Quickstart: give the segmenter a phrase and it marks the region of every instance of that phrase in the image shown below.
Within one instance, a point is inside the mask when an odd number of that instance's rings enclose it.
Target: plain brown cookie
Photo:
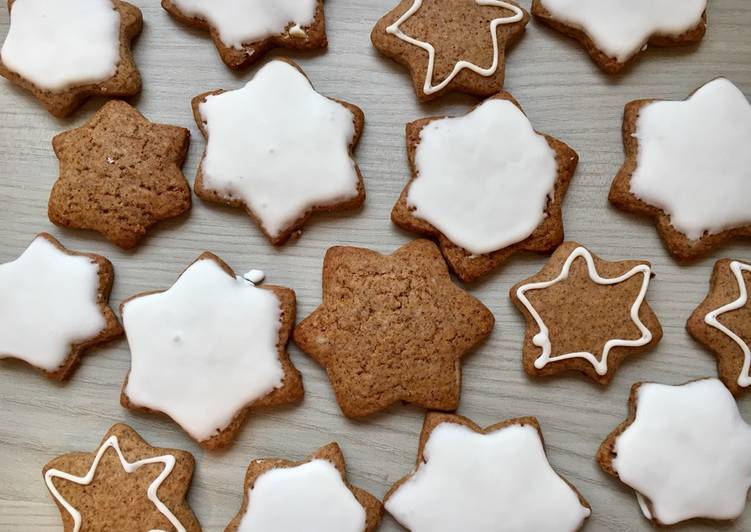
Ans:
[[[59,118],[65,117],[71,114],[89,98],[93,96],[103,96],[113,98],[128,98],[141,92],[141,77],[133,58],[131,50],[132,41],[141,33],[143,22],[141,10],[129,3],[119,0],[111,0],[113,5],[120,15],[120,62],[114,75],[110,78],[100,83],[83,85],[69,88],[59,92],[42,89],[18,74],[9,70],[0,62],[0,75],[22,88],[30,92],[51,114]],[[14,0],[8,0],[8,8],[11,12]]]
[[[171,470],[158,485],[156,496],[159,502],[165,505],[167,512],[181,524],[187,532],[200,532],[201,528],[199,523],[185,499],[192,480],[195,463],[193,456],[188,451],[152,447],[141,438],[136,431],[124,424],[116,424],[108,431],[98,449],[90,453],[77,452],[63,455],[51,461],[44,467],[43,474],[48,487],[50,482],[61,498],[80,513],[81,525],[80,529],[91,532],[99,531],[176,530],[166,513],[162,512],[148,496],[149,487],[166,471]],[[65,532],[75,531],[75,523],[71,514],[54,492],[49,490],[60,511]],[[59,473],[79,477],[76,482],[58,477]],[[164,461],[138,464],[138,462],[162,457]],[[94,473],[88,484],[84,478],[92,469]],[[99,462],[95,465],[96,458],[101,449],[105,449]],[[135,469],[130,472],[126,471],[123,460]],[[122,453],[121,458],[113,444],[114,440]]]
[[[578,163],[578,154],[566,144],[548,135],[544,135],[551,148],[556,154],[558,172],[553,195],[548,201],[545,219],[529,237],[508,247],[482,255],[476,255],[453,243],[442,233],[428,222],[413,215],[413,211],[408,204],[409,188],[418,175],[415,159],[423,128],[432,122],[447,117],[440,116],[421,119],[407,124],[406,128],[407,148],[411,177],[391,213],[392,221],[398,226],[436,240],[445,258],[453,272],[464,282],[473,282],[494,270],[518,252],[527,251],[546,253],[552,252],[564,240],[564,231],[562,213],[563,200]],[[521,109],[521,107],[511,94],[503,91],[489,99],[508,100]]]
[[[350,484],[346,477],[346,467],[343,455],[338,443],[331,443],[318,450],[306,460],[297,462],[281,459],[262,459],[252,461],[248,467],[243,485],[243,501],[239,512],[227,526],[224,532],[236,532],[239,528],[240,523],[252,502],[249,497],[251,488],[257,479],[265,473],[273,469],[292,468],[317,459],[327,460],[333,464],[340,473],[345,484],[365,510],[366,514],[366,526],[363,532],[372,532],[376,530],[382,518],[383,510],[383,505],[378,499],[369,493]]]
[[[385,256],[367,249],[348,247],[333,247],[326,252],[323,268],[323,302],[313,313],[296,326],[293,340],[303,350],[326,369],[343,413],[352,418],[365,416],[379,411],[398,401],[416,404],[425,408],[450,411],[457,409],[461,387],[461,358],[490,334],[494,325],[494,316],[484,305],[454,284],[437,246],[428,240],[417,240],[403,246],[391,255]]]
[[[189,144],[190,132],[185,128],[148,122],[135,108],[122,101],[110,101],[81,127],[58,135],[51,141],[60,163],[60,175],[51,192],[48,211],[51,222],[64,227],[95,230],[123,249],[130,249],[136,246],[149,229],[159,221],[178,216],[191,208],[191,191],[181,171]]]

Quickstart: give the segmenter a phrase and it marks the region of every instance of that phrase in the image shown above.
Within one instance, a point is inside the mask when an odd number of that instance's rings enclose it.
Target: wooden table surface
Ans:
[[[751,242],[730,246],[688,267],[678,266],[665,251],[651,222],[618,212],[606,202],[608,186],[623,160],[620,126],[624,103],[637,98],[681,99],[713,77],[727,76],[751,97],[751,3],[747,0],[713,0],[710,4],[708,34],[697,48],[650,51],[622,77],[608,77],[599,71],[578,44],[533,22],[507,60],[506,88],[520,101],[536,129],[566,141],[579,153],[581,161],[564,205],[566,234],[609,260],[635,258],[651,260],[656,275],[647,298],[660,319],[666,335],[657,349],[624,365],[607,388],[575,376],[532,382],[523,374],[520,361],[523,321],[506,296],[511,285],[539,270],[544,256],[520,256],[469,290],[493,310],[498,323],[489,341],[466,360],[460,413],[483,425],[529,414],[540,419],[552,465],[578,488],[594,508],[587,530],[647,530],[651,526],[641,515],[632,492],[601,472],[593,457],[602,439],[625,417],[627,394],[633,382],[644,380],[674,383],[716,374],[714,358],[690,339],[683,328],[687,317],[704,296],[713,262],[721,257],[751,259]],[[56,134],[83,123],[103,102],[91,101],[70,119],[57,121],[28,95],[0,79],[0,262],[13,260],[39,231],[49,231],[70,248],[101,253],[113,261],[116,272],[112,306],[137,292],[169,288],[181,271],[204,250],[214,251],[239,272],[257,268],[267,271],[267,281],[291,287],[297,292],[299,317],[307,316],[320,302],[320,270],[325,249],[336,244],[350,244],[390,252],[413,237],[390,224],[389,213],[408,176],[405,154],[404,123],[424,116],[465,112],[476,100],[452,96],[432,105],[418,105],[405,70],[380,57],[369,43],[371,26],[396,0],[326,0],[329,51],[311,55],[293,54],[321,93],[358,104],[366,113],[366,129],[357,152],[368,195],[364,209],[356,214],[316,216],[299,241],[274,250],[241,211],[216,207],[196,199],[189,215],[161,225],[136,252],[124,253],[94,234],[58,229],[47,220],[47,199],[58,168],[49,140]],[[61,520],[42,480],[41,469],[48,460],[67,451],[94,451],[106,430],[117,421],[129,423],[154,445],[190,449],[198,461],[189,501],[206,531],[222,530],[241,505],[243,472],[251,459],[265,457],[301,458],[331,440],[343,447],[351,482],[379,496],[413,467],[423,411],[402,405],[359,423],[342,417],[324,371],[291,344],[291,358],[304,375],[306,394],[302,405],[252,413],[233,446],[222,452],[202,451],[170,419],[130,413],[119,405],[120,388],[129,366],[129,352],[124,339],[89,354],[68,384],[56,385],[18,363],[0,362],[0,531],[59,530]],[[251,77],[255,69],[235,75],[221,63],[208,35],[174,22],[155,0],[137,0],[145,19],[144,32],[133,49],[145,83],[142,95],[132,101],[150,120],[190,127],[193,141],[183,170],[191,184],[205,143],[194,123],[189,102],[194,95],[216,88],[237,88]],[[751,504],[741,519],[722,530],[751,530]],[[0,7],[0,39],[8,32],[8,11]],[[740,399],[741,412],[751,422],[751,398]],[[686,525],[678,530],[714,530],[717,524]],[[399,531],[397,523],[386,516],[381,530]]]

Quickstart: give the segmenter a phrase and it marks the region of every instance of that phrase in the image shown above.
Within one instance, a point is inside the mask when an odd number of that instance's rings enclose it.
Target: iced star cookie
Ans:
[[[552,252],[563,240],[562,202],[578,162],[578,155],[564,143],[552,137],[536,133],[521,108],[509,93],[501,92],[476,107],[465,116],[425,118],[408,124],[406,130],[409,163],[412,176],[392,211],[392,222],[404,228],[436,239],[451,269],[465,282],[473,281],[490,272],[519,251]]]
[[[402,0],[398,5],[377,22],[371,34],[372,43],[381,54],[407,67],[410,71],[415,92],[420,101],[430,101],[454,91],[487,98],[502,89],[505,75],[505,51],[522,36],[530,15],[514,1],[488,0]]]
[[[295,294],[291,289],[275,286],[255,286],[263,281],[263,273],[254,270],[243,276],[236,276],[230,267],[213,254],[207,252],[201,255],[168,290],[137,295],[121,304],[123,322],[131,353],[131,369],[122,389],[121,402],[125,408],[168,415],[205,448],[214,449],[230,444],[253,407],[295,403],[303,397],[302,378],[288,358],[286,347],[295,318]]]
[[[583,373],[600,384],[608,384],[625,358],[652,349],[662,339],[662,331],[659,321],[646,301],[646,296],[652,274],[649,262],[633,260],[616,262],[602,260],[584,247],[574,242],[567,242],[560,246],[540,272],[516,284],[510,291],[510,298],[525,318],[527,326],[523,347],[523,363],[525,371],[532,377],[549,376],[571,370]]]
[[[142,12],[131,4],[117,0],[9,0],[10,28],[0,53],[0,75],[29,92],[55,117],[64,117],[71,114],[90,96],[129,97],[141,91],[141,79],[130,50],[131,42],[142,31]]]
[[[539,21],[579,41],[585,48],[594,61],[607,73],[615,75],[636,59],[648,46],[665,47],[685,46],[701,41],[706,31],[707,19],[706,14],[707,0],[533,0],[532,13]]]
[[[369,493],[353,486],[347,482],[344,458],[339,446],[334,442],[317,451],[305,461],[295,462],[279,459],[262,459],[251,462],[246,472],[242,507],[237,515],[226,528],[224,532],[279,532],[294,531],[357,532],[372,532],[376,530],[381,520],[383,509],[381,502]]]
[[[684,101],[637,100],[626,105],[623,126],[626,161],[612,184],[609,199],[617,208],[654,218],[659,232],[671,254],[679,261],[687,261],[706,255],[731,238],[751,236],[751,212],[746,201],[751,195],[751,106],[741,91],[725,78],[719,78],[703,86]]]
[[[632,387],[629,403],[629,416],[602,444],[598,452],[597,459],[604,471],[619,478],[621,482],[635,490],[639,505],[645,517],[657,525],[669,525],[697,518],[720,520],[733,520],[743,512],[751,480],[751,427],[743,420],[733,397],[718,379],[703,379],[678,386],[650,383],[637,383]]]
[[[48,234],[40,233],[16,260],[0,265],[0,358],[14,358],[41,370],[49,379],[64,380],[69,377],[86,351],[121,336],[122,329],[108,303],[114,276],[112,265],[106,258],[98,255],[70,251]]]
[[[396,483],[385,496],[385,509],[410,532],[453,532],[461,530],[476,532],[495,532],[505,528],[500,524],[508,523],[507,529],[543,532],[571,532],[579,529],[591,513],[590,507],[576,489],[554,471],[548,462],[539,425],[534,417],[512,419],[483,429],[464,417],[445,414],[427,413],[421,434],[416,468],[413,473]]]
[[[97,451],[90,453],[70,453],[54,459],[44,467],[43,474],[46,485],[61,514],[64,532],[77,532],[84,530],[92,532],[149,530],[153,531],[200,532],[200,525],[185,499],[191,483],[195,462],[193,456],[185,451],[152,447],[127,425],[117,423],[108,431]]]
[[[494,325],[494,315],[480,302],[454,284],[438,248],[429,240],[417,240],[403,246],[391,255],[385,256],[367,249],[348,247],[333,247],[326,252],[323,268],[323,300],[321,305],[294,328],[294,342],[305,352],[326,369],[340,407],[346,416],[356,418],[375,413],[398,401],[416,404],[424,408],[449,411],[457,409],[461,387],[461,359],[490,334]]]
[[[104,106],[82,127],[58,135],[51,141],[60,163],[60,175],[51,192],[48,210],[50,221],[63,227],[95,230],[123,249],[134,248],[150,228],[159,221],[178,216],[191,208],[191,191],[181,169],[189,144],[190,131],[180,127],[149,122],[134,108],[122,101],[111,101]]]
[[[196,122],[207,140],[206,150],[195,181],[195,192],[202,199],[234,207],[242,207],[274,245],[281,245],[300,233],[308,218],[316,211],[336,211],[358,208],[366,198],[363,180],[352,154],[364,127],[364,114],[357,106],[323,96],[314,90],[309,80],[298,66],[288,60],[276,60],[265,64],[243,88],[231,91],[218,90],[200,95],[192,100]]]
[[[327,39],[325,27],[323,0],[161,0],[162,7],[178,20],[209,32],[222,60],[232,69],[242,69],[256,62],[269,50],[276,47],[297,50],[323,49],[327,47]]]

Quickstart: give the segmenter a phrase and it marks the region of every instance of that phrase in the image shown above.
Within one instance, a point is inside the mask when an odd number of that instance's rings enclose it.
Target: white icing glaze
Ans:
[[[555,472],[549,464],[537,430],[532,426],[512,425],[485,435],[477,433],[462,425],[444,422],[433,430],[424,448],[424,459],[412,477],[405,481],[385,502],[386,509],[405,527],[414,532],[453,532],[465,530],[475,532],[497,532],[501,523],[504,531],[563,532],[577,530],[590,513],[589,509],[582,506],[576,493]]]
[[[132,463],[127,461],[120,448],[117,437],[113,435],[105,441],[97,453],[88,472],[85,476],[77,476],[54,469],[48,470],[45,474],[45,480],[47,487],[59,504],[63,506],[73,519],[74,523],[73,532],[78,532],[82,524],[82,517],[79,511],[63,498],[53,483],[54,478],[58,478],[84,486],[91,484],[93,480],[98,466],[106,450],[112,448],[116,453],[124,470],[128,473],[132,473],[145,465],[159,463],[163,464],[164,468],[157,478],[150,484],[147,490],[147,496],[163,516],[168,519],[178,532],[186,532],[185,528],[170,510],[158,497],[158,491],[163,482],[171,473],[176,463],[176,458],[172,455],[159,456],[143,459]],[[165,532],[160,530],[153,530],[149,532]]]
[[[283,34],[288,26],[300,28],[313,24],[317,6],[317,0],[172,0],[181,12],[188,16],[199,17],[205,20],[216,29],[222,42],[227,46],[239,49],[245,44],[257,42],[273,36]],[[300,36],[289,31],[294,36]]]
[[[616,440],[613,465],[620,479],[639,493],[640,506],[648,518],[652,515],[662,523],[667,525],[698,517],[726,520],[738,517],[744,509],[747,491],[751,485],[751,428],[741,417],[734,399],[721,382],[715,379],[708,379],[677,386],[644,383],[638,390],[636,419]],[[647,499],[652,505],[652,513],[647,506]]]
[[[511,24],[521,21],[524,17],[524,11],[517,6],[507,2],[498,0],[474,0],[478,6],[489,6],[501,8],[512,11],[513,15],[491,20],[489,28],[493,46],[493,60],[490,67],[484,68],[465,60],[458,60],[449,76],[437,85],[432,85],[435,62],[435,49],[432,44],[413,38],[402,31],[400,26],[421,9],[424,0],[414,0],[413,5],[393,24],[386,28],[386,32],[408,43],[423,49],[428,53],[428,65],[423,90],[424,94],[429,95],[444,89],[462,70],[467,69],[483,77],[488,77],[495,74],[499,66],[500,57],[497,30],[498,26]]]
[[[604,278],[597,271],[591,254],[585,247],[578,247],[570,254],[557,277],[551,280],[523,285],[517,291],[517,297],[522,303],[536,322],[540,331],[533,338],[534,345],[542,348],[542,353],[535,361],[535,367],[541,369],[549,363],[570,359],[581,358],[590,362],[600,376],[607,374],[609,352],[615,347],[638,347],[648,344],[652,339],[652,333],[643,323],[639,316],[639,312],[646,295],[651,275],[651,268],[645,264],[638,265],[622,275],[614,278]],[[588,273],[591,280],[597,284],[604,285],[615,285],[641,274],[643,278],[640,290],[630,309],[630,317],[641,333],[640,337],[634,340],[622,339],[610,339],[605,343],[600,360],[592,353],[586,352],[565,353],[561,355],[551,356],[552,348],[549,331],[542,318],[526,296],[527,292],[547,288],[568,278],[572,264],[578,258],[583,258],[586,262]]]
[[[631,178],[631,191],[636,197],[665,211],[670,217],[671,225],[692,240],[700,239],[706,232],[713,234],[734,227],[751,224],[751,212],[748,208],[748,200],[751,196],[751,114],[751,106],[739,89],[726,79],[720,78],[705,85],[685,101],[663,101],[651,103],[640,110],[635,135],[639,144],[636,168]]]
[[[652,35],[677,36],[700,25],[708,0],[542,0],[542,6],[549,11],[554,18],[563,23],[581,30],[590,37],[598,49],[622,63],[627,61],[642,49]]]
[[[124,304],[122,314],[132,358],[131,369],[124,392],[134,404],[166,413],[197,440],[204,441],[228,426],[238,411],[251,402],[265,396],[282,385],[284,374],[277,352],[281,313],[280,303],[273,292],[256,287],[241,277],[231,277],[212,259],[202,259],[190,266],[170,289],[165,292],[137,297]]]
[[[44,237],[38,236],[18,259],[0,266],[0,357],[11,357],[21,359],[34,366],[50,372],[58,370],[68,357],[73,345],[96,337],[106,326],[106,321],[97,303],[99,288],[99,268],[96,262],[87,257],[70,255],[59,249]]]
[[[265,274],[262,270],[253,269],[244,274],[243,278],[255,285],[261,284],[265,279]]]
[[[363,532],[366,524],[366,512],[343,481],[340,473],[331,462],[321,459],[316,459],[295,467],[271,469],[260,475],[255,481],[249,492],[249,505],[239,524],[238,532]]]
[[[315,92],[307,78],[294,67],[284,61],[272,61],[265,65],[244,88],[208,97],[199,109],[208,131],[208,141],[205,158],[202,164],[204,187],[226,197],[240,199],[249,206],[267,232],[274,238],[312,207],[357,197],[358,176],[349,152],[355,134],[353,114],[345,107]]]
[[[103,82],[115,74],[120,58],[120,16],[109,0],[17,0],[12,5],[9,31],[0,55],[5,66],[42,89],[53,91],[64,91],[72,86]]]
[[[407,201],[415,216],[427,221],[441,232],[452,242],[473,254],[479,255],[499,250],[529,237],[545,218],[548,199],[553,193],[557,174],[556,155],[544,137],[536,133],[524,113],[508,100],[492,99],[485,102],[465,116],[433,121],[422,129],[415,153],[417,176],[410,186]]]

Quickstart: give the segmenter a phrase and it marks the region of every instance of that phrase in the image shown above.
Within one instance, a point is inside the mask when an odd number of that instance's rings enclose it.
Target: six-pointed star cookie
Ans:
[[[562,141],[535,132],[519,105],[510,94],[502,92],[478,106],[465,116],[454,118],[441,117],[427,118],[408,124],[406,130],[408,154],[412,176],[392,211],[392,220],[401,227],[435,238],[452,270],[465,282],[473,281],[493,270],[518,251],[552,252],[563,240],[562,201],[578,162],[578,155]]]
[[[167,414],[196,440],[211,450],[229,444],[234,438],[252,407],[293,403],[302,398],[303,388],[301,377],[288,358],[286,347],[295,319],[295,294],[291,289],[274,286],[257,287],[249,280],[237,276],[221,259],[210,253],[204,253],[180,277],[168,291],[142,294],[126,300],[121,307],[123,322],[131,353],[131,368],[122,390],[121,401],[124,407]]]
[[[141,91],[141,79],[130,50],[131,42],[141,31],[143,23],[141,11],[131,4],[118,0],[9,0],[10,28],[0,54],[0,75],[29,92],[54,116],[61,117],[69,115],[91,96],[130,97]]]
[[[363,130],[365,116],[357,106],[325,97],[315,91],[306,76],[293,62],[276,59],[266,64],[244,88],[232,91],[219,90],[197,96],[193,101],[194,116],[207,141],[206,151],[195,181],[195,193],[203,199],[236,207],[243,207],[274,245],[282,245],[302,227],[313,212],[352,209],[360,206],[365,198],[363,180],[352,154]]]
[[[580,371],[601,384],[610,383],[618,367],[626,357],[653,348],[662,337],[662,329],[655,315],[645,299],[651,275],[651,265],[645,261],[608,262],[601,259],[576,242],[566,242],[558,249],[539,273],[515,285],[510,292],[510,297],[528,323],[523,347],[523,362],[526,372],[532,376],[547,376],[570,370]]]
[[[363,248],[333,247],[326,252],[323,268],[323,303],[294,329],[294,342],[326,369],[342,411],[349,417],[359,417],[375,413],[400,400],[430,409],[451,410],[457,409],[461,386],[461,358],[491,333],[495,318],[483,304],[452,283],[447,267],[437,247],[428,240],[415,240],[387,256]]]
[[[627,159],[613,182],[609,198],[614,205],[621,209],[655,218],[658,230],[668,250],[680,261],[691,260],[707,254],[726,241],[736,236],[751,237],[751,210],[747,207],[751,193],[751,104],[739,89],[726,79],[720,78],[705,85],[684,101],[637,100],[626,105],[623,126],[623,136]]]
[[[185,499],[191,482],[195,463],[193,456],[185,451],[151,447],[128,425],[118,424],[112,427],[105,436],[98,450],[92,453],[71,453],[58,457],[46,465],[43,472],[45,482],[60,511],[65,532],[98,531],[173,530],[179,532],[198,532],[202,528]]]
[[[453,90],[482,97],[492,96],[503,87],[505,71],[505,50],[521,37],[530,16],[512,0],[402,0],[396,7],[378,21],[371,34],[372,43],[382,54],[409,68],[417,97],[423,101],[431,101]]]
[[[703,379],[678,386],[650,383],[637,383],[632,388],[629,403],[629,416],[601,445],[597,458],[602,468],[636,491],[638,501],[644,515],[658,525],[669,525],[695,518],[722,520],[735,519],[743,512],[751,481],[751,427],[743,420],[733,397],[718,379]]]
[[[590,514],[590,506],[577,491],[553,470],[547,460],[540,428],[536,419],[532,417],[513,419],[483,429],[464,417],[445,414],[427,413],[420,438],[416,469],[413,473],[396,483],[385,497],[385,509],[410,532],[454,532],[460,530],[476,532],[495,532],[504,528],[503,523],[508,524],[507,530],[524,530],[542,532],[571,532],[579,529]]]
[[[151,123],[134,108],[122,101],[111,101],[102,108],[82,127],[57,135],[53,140],[53,146],[60,163],[60,175],[52,190],[49,202],[49,218],[54,223],[64,227],[96,230],[121,248],[128,249],[135,247],[148,230],[159,221],[180,215],[191,207],[191,195],[189,187],[180,169],[185,158],[189,143],[189,130],[180,127]]]

